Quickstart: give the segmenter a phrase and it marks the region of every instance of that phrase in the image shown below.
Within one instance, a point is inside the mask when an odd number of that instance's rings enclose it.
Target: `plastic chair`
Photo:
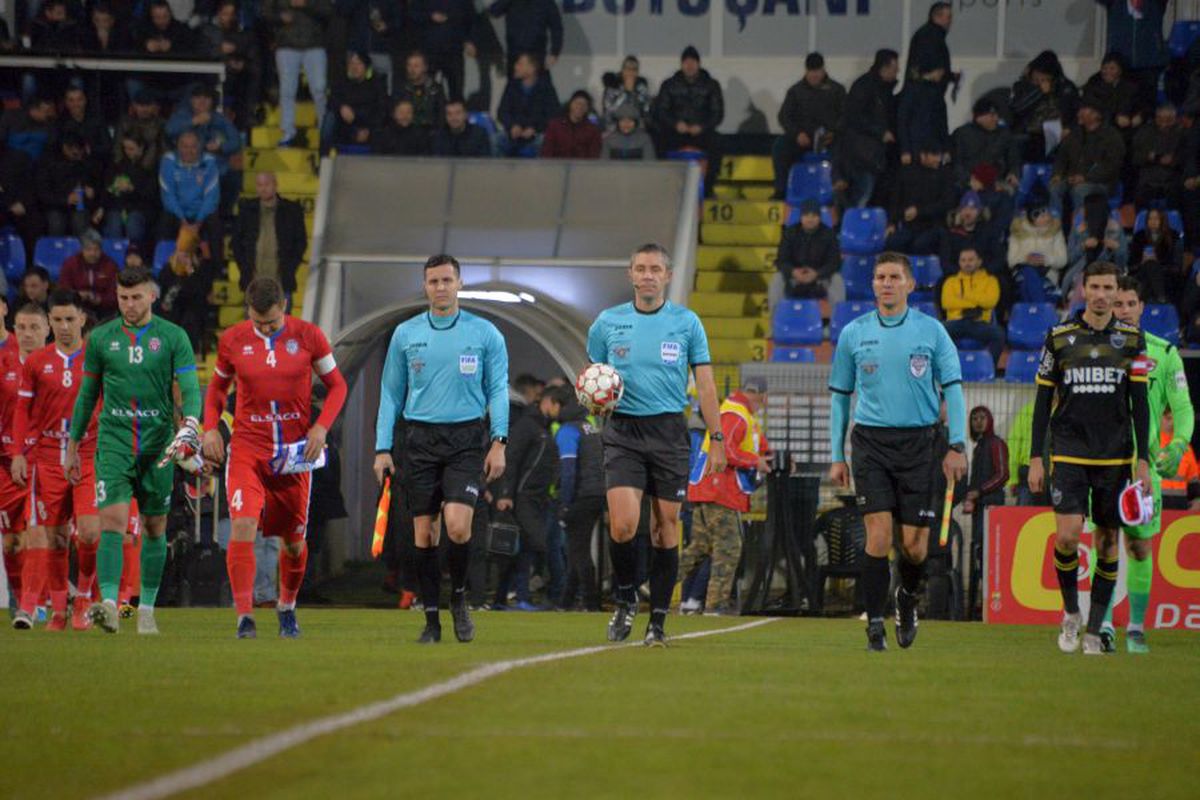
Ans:
[[[176,248],[176,244],[175,240],[161,240],[156,243],[152,264],[152,273],[156,278],[167,264],[174,253]]]
[[[847,324],[860,317],[873,311],[875,307],[873,302],[859,301],[846,301],[835,304],[831,313],[830,330],[830,341],[836,343],[840,337],[840,334]]]
[[[805,200],[816,199],[823,205],[829,205],[833,199],[832,164],[828,160],[795,163],[789,171],[786,198],[789,205],[798,205]]]
[[[0,262],[2,262],[5,275],[10,284],[18,283],[26,268],[26,253],[23,241],[13,232],[0,233]]]
[[[127,239],[111,239],[107,238],[102,241],[102,249],[103,253],[113,260],[119,269],[123,267],[126,254],[131,242]]]
[[[886,238],[887,218],[885,209],[877,207],[848,209],[843,218],[839,242],[843,254],[874,255],[882,250]]]
[[[771,362],[776,363],[815,363],[816,358],[813,350],[807,347],[800,347],[780,346],[776,345],[772,351]]]
[[[920,300],[909,302],[910,307],[915,309],[937,320],[939,317],[934,301]]]
[[[871,256],[848,255],[843,257],[841,272],[845,287],[847,300],[870,300],[874,297],[872,284],[873,280],[874,260]]]
[[[1178,346],[1181,340],[1180,331],[1180,321],[1176,307],[1169,304],[1148,304],[1145,309],[1141,321],[1141,327],[1146,331],[1166,340],[1172,344]]]
[[[815,300],[798,300],[784,299],[778,303],[773,314],[772,331],[773,338],[776,344],[791,345],[811,345],[820,344],[823,340],[823,326],[819,303]]]
[[[53,282],[57,281],[63,264],[67,258],[79,252],[82,248],[79,240],[73,237],[42,237],[35,243],[34,264],[47,270]]]
[[[1041,185],[1048,188],[1054,165],[1050,163],[1028,163],[1023,166],[1020,178],[1016,201],[1016,205],[1019,209],[1024,206],[1025,202],[1036,186]]]
[[[934,292],[942,277],[942,271],[939,257],[932,255],[910,257],[910,262],[913,272],[916,288],[910,297],[910,302],[932,301]]]
[[[1010,351],[1006,365],[1005,382],[1026,384],[1034,382],[1040,361],[1040,353],[1036,351]]]
[[[960,350],[958,354],[964,382],[992,382],[995,377],[995,369],[992,357],[987,350]]]
[[[1200,37],[1200,20],[1180,20],[1173,23],[1168,39],[1168,48],[1172,58],[1180,59],[1185,57],[1188,49],[1196,39]]]
[[[1054,305],[1050,303],[1027,303],[1019,302],[1014,304],[1011,312],[1007,330],[1008,346],[1015,350],[1040,350],[1044,342],[1047,331],[1058,323],[1058,315]]]

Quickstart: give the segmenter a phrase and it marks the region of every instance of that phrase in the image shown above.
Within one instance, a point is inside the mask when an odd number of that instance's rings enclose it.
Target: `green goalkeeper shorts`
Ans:
[[[1158,534],[1161,528],[1162,496],[1162,480],[1152,464],[1150,471],[1151,485],[1154,502],[1154,515],[1151,521],[1142,526],[1121,526],[1127,537],[1138,539],[1149,539]]]
[[[160,516],[168,513],[172,494],[175,464],[169,463],[162,467],[158,467],[159,456],[107,452],[98,453],[96,457],[96,498],[99,509],[116,504],[127,504],[136,496],[140,513],[147,516]]]

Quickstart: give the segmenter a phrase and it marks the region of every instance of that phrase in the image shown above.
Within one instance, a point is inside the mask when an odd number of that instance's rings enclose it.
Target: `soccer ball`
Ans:
[[[577,397],[581,404],[592,413],[603,414],[608,413],[615,409],[623,394],[624,387],[622,377],[611,365],[600,363],[592,363],[579,373],[575,383]]]

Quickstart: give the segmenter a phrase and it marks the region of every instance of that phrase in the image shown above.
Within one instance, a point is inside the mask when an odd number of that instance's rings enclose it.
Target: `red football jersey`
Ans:
[[[292,443],[304,438],[311,424],[312,372],[324,376],[336,367],[330,344],[320,327],[287,315],[283,328],[270,338],[259,333],[250,320],[243,321],[226,330],[219,339],[216,372],[224,378],[236,378],[236,404],[234,417],[233,440],[239,448],[249,447],[254,454],[264,458],[271,458],[280,446]]]
[[[22,372],[19,350],[0,344],[0,441],[2,445],[0,452],[0,463],[9,464],[9,455],[14,444],[13,433],[13,422]],[[10,335],[9,342],[16,339]]]
[[[32,457],[43,463],[63,463],[76,398],[83,379],[83,368],[86,344],[70,355],[62,353],[54,343],[31,354],[24,363],[19,397],[30,401],[25,425],[26,451],[32,441]],[[93,453],[96,447],[97,417],[100,403],[80,445],[80,453],[86,455]]]

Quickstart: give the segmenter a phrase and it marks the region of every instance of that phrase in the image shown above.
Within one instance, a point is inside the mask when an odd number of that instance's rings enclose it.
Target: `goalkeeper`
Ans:
[[[130,267],[119,274],[117,290],[119,316],[95,328],[88,339],[82,386],[75,404],[66,456],[66,469],[69,480],[80,480],[79,445],[99,397],[103,394],[95,462],[97,502],[102,533],[96,562],[101,599],[90,607],[89,615],[95,624],[111,634],[118,631],[118,593],[123,564],[123,534],[127,526],[130,500],[136,498],[144,519],[138,633],[157,634],[154,607],[166,560],[166,522],[172,493],[175,461],[194,464],[199,448],[199,421],[201,401],[194,356],[188,337],[181,327],[152,315],[151,308],[158,290],[146,268]],[[173,382],[180,384],[184,422],[176,432]]]
[[[1130,607],[1130,616],[1126,636],[1127,650],[1131,653],[1148,653],[1144,629],[1144,619],[1148,605],[1153,573],[1152,538],[1160,532],[1162,503],[1162,477],[1174,476],[1193,434],[1195,414],[1191,401],[1182,359],[1177,349],[1164,339],[1145,332],[1146,354],[1153,365],[1149,374],[1148,399],[1150,410],[1149,454],[1154,467],[1150,472],[1155,511],[1153,519],[1143,526],[1123,526],[1127,552],[1129,556],[1126,578]],[[1135,278],[1121,277],[1113,312],[1121,322],[1139,327],[1144,305],[1141,286]],[[1115,631],[1111,623],[1112,607],[1110,603],[1100,634],[1103,650],[1110,652],[1115,649]],[[1164,412],[1169,407],[1175,417],[1174,435],[1169,442],[1160,442],[1160,427]]]

